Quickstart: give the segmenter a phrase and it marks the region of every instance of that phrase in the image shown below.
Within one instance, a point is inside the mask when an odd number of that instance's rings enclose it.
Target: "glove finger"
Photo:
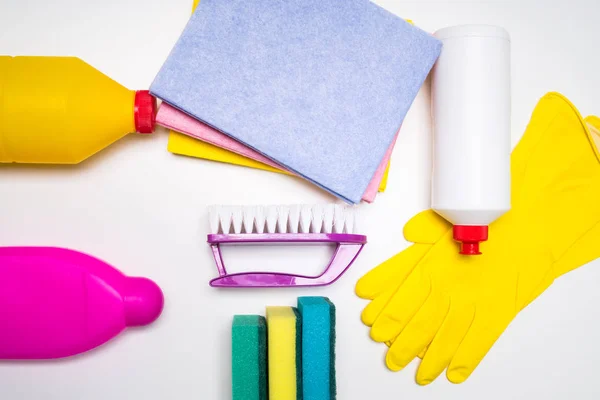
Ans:
[[[410,275],[402,286],[397,290],[374,323],[371,329],[371,338],[377,342],[384,342],[389,341],[398,336],[425,302],[430,294],[430,284],[429,277],[424,276],[420,273],[415,272]]]
[[[423,349],[421,350],[417,356],[418,356],[418,358],[422,360],[426,353],[428,349],[428,345]],[[391,347],[393,345],[394,341],[395,340],[391,340],[386,342],[385,343],[387,347]]]
[[[427,351],[428,351],[429,343],[418,355],[419,358],[422,359],[424,358]]]
[[[405,225],[403,231],[404,236],[407,241],[415,243],[429,244],[433,244],[439,240],[445,233],[452,228],[452,225],[434,211],[430,209],[419,213],[409,220]]]
[[[363,310],[361,314],[361,319],[364,324],[369,327],[373,325],[396,291],[398,287],[394,287],[394,288],[382,293],[373,299]]]
[[[398,288],[402,284],[413,269],[431,248],[431,245],[419,245],[411,246],[382,263],[360,278],[355,287],[355,292],[359,297],[370,300],[374,299],[382,293]],[[384,307],[387,302],[382,304]]]
[[[395,340],[386,355],[386,363],[389,369],[393,371],[398,371],[402,369],[418,356],[431,341],[442,324],[448,311],[448,298],[441,299],[437,296],[430,296],[424,305]]]
[[[474,317],[474,307],[454,308],[451,303],[450,309],[442,325],[429,346],[423,359],[418,369],[416,379],[418,384],[422,385],[426,385],[430,383],[438,377],[450,363],[453,357],[469,329]]]
[[[447,379],[453,383],[462,383],[468,378],[502,333],[510,322],[511,318],[498,320],[498,319],[491,320],[480,318],[476,318],[464,339],[460,345],[447,370]]]

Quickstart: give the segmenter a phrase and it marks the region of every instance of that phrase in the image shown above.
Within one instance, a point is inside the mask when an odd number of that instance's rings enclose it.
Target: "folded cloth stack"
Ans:
[[[281,169],[302,177],[348,202],[372,201],[383,179],[400,125],[441,50],[441,41],[370,2],[355,0],[345,2],[309,0],[276,1],[260,0],[254,2],[202,0],[151,86],[151,92],[165,103],[158,117],[160,123],[273,168]],[[189,149],[181,151],[189,155],[194,152]],[[231,161],[232,156],[220,153]]]

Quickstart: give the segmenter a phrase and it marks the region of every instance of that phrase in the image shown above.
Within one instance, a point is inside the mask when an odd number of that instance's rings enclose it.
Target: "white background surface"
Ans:
[[[284,176],[172,155],[166,151],[167,135],[163,129],[150,137],[131,135],[78,167],[0,166],[0,244],[5,245],[50,245],[74,248],[102,258],[128,274],[152,277],[163,289],[167,300],[163,316],[148,329],[130,330],[102,348],[79,357],[55,362],[24,363],[0,362],[0,399],[92,399],[230,399],[230,322],[234,313],[263,313],[265,305],[293,305],[297,295],[328,295],[338,306],[337,366],[339,399],[565,399],[597,399],[600,395],[597,366],[600,362],[598,310],[600,303],[600,262],[592,263],[558,280],[541,298],[520,314],[465,385],[451,385],[443,376],[426,388],[414,384],[415,362],[401,373],[388,372],[383,363],[384,347],[372,342],[358,316],[365,303],[352,293],[356,280],[376,264],[405,248],[401,227],[414,213],[428,207],[429,146],[428,93],[422,90],[406,120],[393,159],[388,189],[373,205],[361,205],[363,227],[370,241],[359,259],[342,279],[329,288],[298,290],[220,290],[208,288],[208,280],[217,274],[204,238],[207,232],[206,206],[210,204],[266,204],[331,202],[332,198],[302,181]],[[513,144],[518,141],[538,99],[548,91],[562,91],[586,114],[599,113],[600,61],[598,50],[600,3],[594,0],[436,1],[377,0],[382,6],[430,31],[453,24],[483,23],[504,25],[513,37]],[[12,55],[76,55],[131,89],[147,89],[190,15],[191,0],[47,1],[0,0],[0,53]],[[295,272],[324,259],[325,251],[308,252],[308,258],[266,249],[251,250],[246,260],[238,250],[229,257],[239,269],[256,270],[279,261]]]

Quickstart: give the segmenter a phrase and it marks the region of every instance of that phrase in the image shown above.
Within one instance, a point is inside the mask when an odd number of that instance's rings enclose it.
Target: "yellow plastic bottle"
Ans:
[[[146,91],[130,91],[83,61],[74,57],[0,56],[0,163],[76,164],[86,159],[131,132],[150,133],[155,129],[156,100]]]

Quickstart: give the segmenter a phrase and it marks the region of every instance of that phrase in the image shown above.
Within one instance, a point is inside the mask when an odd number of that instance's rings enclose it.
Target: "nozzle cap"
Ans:
[[[164,303],[163,293],[156,283],[146,278],[128,277],[126,282],[125,293],[123,297],[125,313],[126,326],[140,326],[147,325],[155,321],[159,317],[162,312]]]
[[[135,91],[134,110],[134,120],[136,132],[146,134],[151,133],[154,131],[157,108],[157,103],[155,98],[151,96],[148,90]]]
[[[453,225],[453,236],[455,240],[461,243],[460,254],[467,255],[481,255],[479,248],[480,242],[487,241],[488,237],[488,226]]]

